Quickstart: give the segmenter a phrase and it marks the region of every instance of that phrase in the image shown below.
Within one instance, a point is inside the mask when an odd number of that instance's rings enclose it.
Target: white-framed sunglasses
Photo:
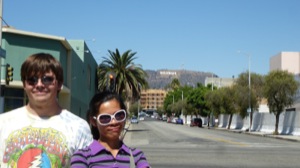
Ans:
[[[116,111],[113,115],[107,114],[101,114],[96,117],[95,116],[93,117],[96,121],[97,119],[98,124],[103,126],[108,125],[109,125],[112,120],[114,119],[118,122],[123,122],[126,118],[126,111],[123,109]]]

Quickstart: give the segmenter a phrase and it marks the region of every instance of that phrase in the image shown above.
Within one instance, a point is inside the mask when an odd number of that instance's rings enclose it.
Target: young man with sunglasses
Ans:
[[[15,167],[38,167],[42,168],[55,167],[70,167],[70,158],[75,151],[89,145],[93,140],[91,132],[88,123],[84,120],[61,107],[58,102],[57,98],[63,84],[63,70],[61,65],[51,54],[40,53],[29,56],[21,66],[21,78],[23,86],[28,98],[28,104],[25,106],[0,115],[0,168]]]
[[[135,148],[131,148],[125,145],[120,138],[122,132],[124,128],[126,120],[126,107],[123,101],[120,96],[116,93],[110,92],[105,91],[105,92],[98,93],[91,99],[88,115],[88,120],[92,128],[92,132],[94,139],[93,143],[88,147],[75,152],[71,159],[71,168],[101,167],[106,167],[127,168],[131,167],[144,168],[149,168],[150,166],[146,159],[144,153],[140,150]]]

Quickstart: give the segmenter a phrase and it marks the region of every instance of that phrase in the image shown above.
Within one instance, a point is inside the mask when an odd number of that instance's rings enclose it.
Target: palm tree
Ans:
[[[138,100],[141,90],[147,88],[148,84],[146,80],[147,74],[142,68],[142,66],[133,62],[137,57],[135,57],[136,52],[131,52],[131,50],[126,50],[121,56],[117,48],[115,52],[108,50],[109,54],[109,57],[103,57],[103,61],[101,63],[98,68],[98,90],[101,91],[108,89],[108,85],[113,85],[109,87],[111,90],[116,92],[124,97],[126,101]],[[110,81],[113,80],[113,83]]]

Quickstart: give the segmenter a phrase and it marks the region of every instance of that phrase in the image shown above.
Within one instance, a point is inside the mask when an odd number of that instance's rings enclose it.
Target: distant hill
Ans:
[[[212,77],[212,73],[208,72],[203,72],[184,70],[172,70],[162,69],[157,71],[151,70],[145,70],[148,75],[148,76],[147,80],[150,88],[153,89],[164,89],[167,85],[171,83],[174,78],[178,78],[182,86],[187,85],[192,86],[196,86],[197,84],[198,83],[205,84],[205,78],[208,77]],[[215,78],[217,75],[213,74]]]

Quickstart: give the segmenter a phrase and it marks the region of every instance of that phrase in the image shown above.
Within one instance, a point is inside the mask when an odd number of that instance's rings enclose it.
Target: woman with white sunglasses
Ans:
[[[74,168],[97,167],[107,167],[126,168],[133,167],[142,168],[146,168],[150,167],[143,152],[138,149],[134,148],[130,148],[124,144],[120,137],[125,125],[127,113],[126,112],[126,107],[123,101],[119,95],[115,93],[105,91],[101,93],[95,94],[91,101],[88,116],[88,120],[91,126],[93,136],[95,140],[90,146],[84,149],[75,152],[71,159],[71,167]]]

